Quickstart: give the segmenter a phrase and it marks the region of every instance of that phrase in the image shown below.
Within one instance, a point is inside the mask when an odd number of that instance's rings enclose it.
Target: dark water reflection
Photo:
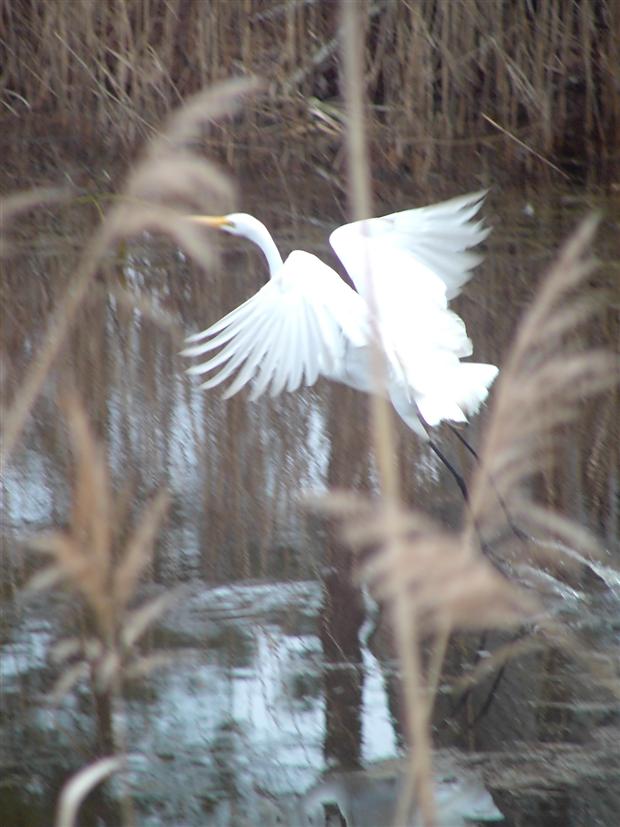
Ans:
[[[70,510],[72,467],[65,424],[57,405],[64,388],[76,387],[105,446],[114,482],[135,511],[162,484],[172,492],[172,512],[157,548],[148,594],[182,584],[178,604],[155,628],[148,647],[173,651],[172,663],[129,687],[123,718],[132,759],[131,780],[141,825],[326,824],[335,801],[351,824],[387,824],[398,781],[397,759],[401,742],[397,669],[384,635],[365,636],[362,596],[350,584],[351,560],[326,527],[299,507],[298,492],[338,485],[372,492],[376,486],[367,433],[367,400],[354,392],[324,384],[276,399],[222,401],[216,393],[199,394],[185,375],[178,351],[183,331],[199,330],[247,297],[262,283],[264,269],[258,253],[227,238],[221,272],[201,273],[159,239],[143,238],[109,262],[41,398],[12,465],[2,470],[3,530],[0,721],[1,745],[0,823],[12,827],[50,824],[50,810],[64,778],[92,759],[93,716],[84,686],[51,709],[44,699],[57,675],[49,647],[72,627],[72,606],[64,598],[24,602],[19,591],[33,565],[23,538],[32,531],[65,524]],[[529,655],[510,666],[483,720],[472,723],[489,687],[482,686],[452,720],[437,720],[437,742],[463,750],[440,758],[439,794],[444,825],[498,818],[488,788],[510,825],[613,825],[620,805],[619,712],[604,691],[593,689],[574,663],[551,655]],[[459,302],[479,360],[501,363],[517,321],[554,249],[594,199],[547,191],[536,198],[522,193],[492,194],[488,209],[494,224],[487,260]],[[593,408],[564,456],[551,498],[595,529],[618,564],[619,513],[617,428],[612,400]],[[3,279],[10,306],[3,319],[4,402],[10,397],[41,340],[46,320],[70,271],[74,237],[66,250],[37,249],[17,255]],[[453,525],[462,508],[453,482],[401,424],[396,423],[403,489],[408,500]],[[261,191],[246,205],[272,226],[285,254],[294,243],[323,255],[334,202],[310,212],[270,214]],[[566,610],[575,625],[618,656],[618,599],[607,591],[586,599],[566,589]],[[616,288],[597,335],[612,345],[617,342],[619,201],[598,201],[608,215],[599,239],[599,255],[607,264],[592,283]],[[83,824],[115,824],[114,781],[87,808]],[[128,307],[122,295],[139,295],[172,324],[163,325]],[[458,675],[479,642],[454,653],[448,668]],[[389,209],[403,208],[420,197],[401,192]],[[69,224],[80,239],[87,230],[74,215]],[[465,754],[473,748],[492,751],[490,760]],[[485,414],[469,428],[475,444]],[[449,447],[459,463],[468,463],[455,444]]]

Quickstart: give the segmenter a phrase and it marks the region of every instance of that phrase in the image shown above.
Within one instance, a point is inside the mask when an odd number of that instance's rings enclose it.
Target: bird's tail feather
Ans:
[[[466,363],[460,363],[459,370],[456,375],[457,381],[455,388],[455,398],[458,405],[467,416],[475,414],[486,399],[490,387],[498,373],[498,369],[495,365],[482,363]]]
[[[410,428],[423,438],[427,436],[421,418],[428,426],[436,426],[442,421],[465,422],[468,417],[476,413],[488,395],[489,389],[498,373],[498,368],[491,364],[459,362],[449,380],[435,386],[432,392],[424,394],[416,393],[412,388],[406,389],[400,382],[391,382],[388,389],[390,398],[397,412]]]

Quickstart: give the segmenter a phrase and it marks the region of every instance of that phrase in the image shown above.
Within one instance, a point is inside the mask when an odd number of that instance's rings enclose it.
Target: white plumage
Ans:
[[[272,396],[314,383],[320,375],[364,391],[386,392],[400,416],[417,433],[426,438],[425,425],[434,426],[443,420],[464,421],[479,409],[499,369],[493,365],[460,361],[474,351],[461,318],[448,308],[448,301],[458,294],[481,257],[469,251],[487,237],[490,230],[474,219],[486,193],[478,192],[437,204],[345,225],[333,231],[329,241],[348,272],[358,292],[350,288],[335,271],[307,252],[293,250],[284,263],[266,227],[253,216],[241,213],[218,217],[191,217],[197,222],[248,238],[260,247],[267,259],[271,278],[255,295],[206,330],[189,337],[183,355],[197,358],[220,348],[216,354],[188,369],[189,374],[212,374],[200,387],[213,388],[236,374],[224,395],[228,398],[250,382],[252,400],[268,390]],[[378,387],[370,366],[371,342],[370,307],[377,311],[377,327],[388,368],[385,388]]]

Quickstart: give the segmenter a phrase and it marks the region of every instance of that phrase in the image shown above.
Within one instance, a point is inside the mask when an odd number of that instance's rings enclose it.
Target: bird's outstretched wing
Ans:
[[[330,236],[330,243],[362,295],[367,296],[368,267],[378,266],[378,277],[373,282],[378,302],[386,288],[393,292],[390,283],[397,276],[399,281],[408,279],[412,290],[423,294],[425,290],[434,296],[439,286],[433,284],[433,276],[445,285],[445,296],[448,301],[458,294],[471,275],[471,271],[481,260],[481,256],[468,251],[486,238],[490,231],[482,222],[472,220],[480,209],[487,191],[483,190],[432,205],[347,224],[336,229]],[[404,268],[395,274],[386,266],[385,254],[394,253],[394,263]],[[402,284],[396,293],[402,295]]]
[[[457,293],[469,277],[470,271],[479,261],[479,257],[468,251],[487,236],[488,230],[473,219],[486,193],[479,192],[434,205],[344,225],[333,232],[330,241],[360,293],[377,310],[378,326],[387,356],[395,370],[402,369],[410,386],[425,394],[437,384],[461,358],[471,355],[472,347],[462,319],[448,308],[448,300]]]
[[[206,361],[189,368],[188,373],[203,375],[220,368],[200,386],[204,388],[215,387],[239,371],[223,396],[227,399],[252,380],[251,398],[255,399],[268,389],[273,397],[285,389],[292,392],[302,384],[312,385],[321,374],[332,374],[338,371],[347,343],[362,347],[368,340],[366,307],[363,300],[330,268],[313,255],[300,251],[293,251],[276,275],[252,297],[206,330],[189,337],[183,355],[195,357],[220,349]]]

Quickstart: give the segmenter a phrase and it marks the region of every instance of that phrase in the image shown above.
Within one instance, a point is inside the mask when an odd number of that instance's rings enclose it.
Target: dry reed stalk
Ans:
[[[52,651],[53,660],[63,670],[50,696],[55,703],[82,681],[90,682],[100,750],[105,753],[124,753],[126,749],[125,715],[113,715],[123,710],[123,683],[146,674],[169,659],[165,654],[142,656],[136,646],[150,627],[171,604],[176,596],[170,591],[138,606],[134,605],[139,583],[152,558],[155,540],[168,505],[168,495],[161,490],[138,517],[133,528],[127,531],[121,516],[127,505],[113,493],[103,449],[94,439],[82,407],[73,397],[65,404],[75,460],[74,491],[71,518],[67,529],[49,531],[38,535],[29,543],[33,549],[52,557],[52,562],[30,580],[27,592],[39,591],[65,582],[79,598],[87,617],[86,631],[79,637],[64,638]],[[63,787],[59,799],[56,820],[57,827],[74,824],[82,800],[89,791],[106,777],[122,768],[125,758],[116,754],[80,770]],[[121,801],[126,825],[134,823],[132,799],[126,792]]]
[[[168,500],[163,492],[156,496],[122,546],[115,529],[120,528],[119,509],[112,492],[102,451],[93,438],[81,407],[73,400],[67,406],[76,464],[76,482],[71,523],[67,531],[52,531],[34,538],[33,547],[52,556],[54,561],[33,579],[29,588],[40,591],[67,579],[90,615],[92,631],[81,639],[64,640],[52,654],[63,671],[51,696],[59,698],[83,680],[90,681],[102,751],[123,751],[124,734],[114,727],[113,709],[122,704],[122,682],[145,674],[167,657],[158,655],[143,658],[135,652],[141,637],[172,601],[168,593],[137,607],[132,606],[139,580],[151,558],[155,536]],[[92,279],[105,255],[124,239],[147,230],[158,230],[171,236],[179,246],[204,266],[210,259],[210,250],[203,235],[194,231],[184,217],[188,212],[206,210],[217,199],[219,208],[230,200],[230,187],[219,171],[191,149],[206,123],[233,110],[240,97],[256,86],[247,82],[233,82],[197,95],[170,119],[167,130],[150,144],[141,163],[133,170],[118,204],[112,209],[84,251],[78,267],[49,324],[45,339],[3,422],[2,453],[5,462],[17,444],[27,418],[89,292]],[[79,792],[91,776],[80,772],[66,787],[66,795],[59,803],[58,824],[70,823],[79,805]],[[13,197],[4,203],[3,232],[10,218],[38,202],[56,199],[56,191],[42,191]],[[124,796],[125,823],[132,823],[130,797]]]
[[[432,827],[436,817],[433,787],[431,755],[430,718],[422,691],[422,678],[417,626],[409,620],[406,589],[399,582],[392,601],[394,630],[403,666],[403,680],[407,709],[405,725],[409,742],[414,749],[410,766],[410,781],[398,804],[396,820],[400,824],[410,811],[413,792],[417,794],[425,827]],[[364,74],[362,58],[362,22],[357,5],[342,0],[342,41],[344,94],[349,117],[347,135],[350,193],[354,220],[368,218],[371,214],[370,174],[364,111]],[[402,540],[395,526],[399,511],[399,488],[394,436],[389,406],[383,394],[373,394],[371,401],[371,432],[379,474],[382,502],[381,525],[384,533],[385,553],[393,559],[402,555]],[[384,383],[386,372],[385,359],[379,345],[377,308],[370,278],[369,305],[374,344],[371,353],[371,367],[379,388]]]
[[[170,118],[167,127],[147,148],[143,159],[132,172],[117,205],[113,207],[84,250],[76,270],[48,325],[44,341],[4,418],[1,454],[3,461],[8,461],[19,439],[27,419],[87,296],[93,279],[103,258],[123,240],[148,230],[166,234],[190,256],[203,266],[210,261],[211,250],[203,232],[184,219],[187,213],[209,211],[209,207],[217,200],[218,212],[222,212],[222,203],[229,203],[232,194],[228,182],[214,165],[206,161],[191,148],[204,126],[234,110],[241,98],[256,89],[257,84],[247,81],[232,81],[199,93]]]
[[[423,514],[394,507],[382,500],[372,503],[361,498],[332,491],[329,496],[311,504],[324,514],[341,522],[342,539],[359,557],[357,569],[359,581],[368,586],[374,597],[388,609],[399,659],[403,666],[403,693],[410,725],[407,734],[411,751],[408,782],[398,803],[395,824],[408,823],[414,799],[420,808],[425,826],[435,824],[433,800],[425,804],[422,784],[427,785],[426,794],[433,797],[431,718],[443,660],[451,632],[456,629],[472,631],[511,628],[540,616],[541,608],[537,600],[509,581],[480,553],[476,545],[465,543],[462,535],[449,534]],[[429,638],[434,641],[429,668],[425,676],[422,666],[421,643]],[[413,662],[414,671],[407,671],[407,659]],[[419,730],[423,728],[425,737],[420,741]],[[411,647],[416,647],[412,658]]]
[[[512,140],[527,152],[531,153],[533,155],[544,164],[548,166],[566,180],[570,181],[570,176],[538,152],[527,145],[526,143],[510,133],[488,116],[482,113],[482,117],[495,128]]]
[[[561,251],[543,283],[538,296],[523,319],[495,391],[480,458],[470,490],[470,510],[461,534],[449,534],[420,512],[408,512],[393,502],[370,503],[357,496],[334,493],[314,506],[341,522],[342,538],[359,556],[358,577],[391,612],[399,658],[405,663],[403,644],[414,645],[425,635],[436,640],[426,681],[431,695],[437,688],[441,662],[452,629],[477,630],[511,628],[536,619],[537,632],[498,653],[475,672],[477,679],[512,656],[551,645],[579,658],[611,691],[618,691],[618,678],[591,656],[568,629],[545,613],[542,602],[507,578],[481,551],[479,531],[486,537],[485,552],[503,563],[499,539],[511,519],[531,532],[565,542],[569,553],[576,548],[587,555],[594,555],[599,547],[587,531],[572,520],[541,507],[523,489],[555,453],[559,432],[575,420],[582,400],[610,389],[620,380],[617,356],[603,350],[580,350],[575,347],[575,331],[593,312],[597,303],[578,294],[594,264],[585,256],[596,226],[595,218],[583,222]],[[512,550],[512,564],[533,558],[536,565],[546,567],[564,557],[573,562],[560,545],[521,541]],[[422,670],[416,672],[415,692],[405,692],[407,714],[413,715],[412,703],[424,710],[421,725],[429,726],[432,697],[425,708],[421,700]],[[410,801],[405,795],[400,804],[397,823],[404,823]],[[397,624],[406,624],[415,630],[413,639],[399,633]],[[432,823],[432,811],[423,811],[427,823]]]
[[[66,403],[67,416],[75,463],[72,513],[68,529],[41,533],[31,540],[32,548],[53,558],[53,562],[34,577],[29,586],[29,591],[38,591],[66,580],[91,614],[94,636],[82,641],[71,639],[56,650],[56,658],[62,663],[80,652],[84,658],[72,671],[72,680],[63,675],[60,685],[66,693],[84,673],[83,664],[90,664],[98,692],[118,687],[122,669],[136,664],[133,648],[151,623],[170,604],[170,597],[151,601],[137,609],[130,608],[140,580],[152,557],[155,540],[168,505],[168,495],[162,491],[155,496],[120,546],[125,527],[118,517],[125,504],[115,500],[102,447],[94,439],[81,405],[73,398]]]

